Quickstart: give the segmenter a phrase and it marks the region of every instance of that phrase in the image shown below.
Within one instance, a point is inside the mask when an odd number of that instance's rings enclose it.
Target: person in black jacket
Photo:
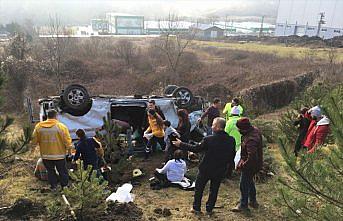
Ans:
[[[87,137],[84,130],[82,129],[78,129],[75,134],[79,137],[79,141],[75,144],[76,149],[76,153],[74,157],[73,158],[73,162],[74,162],[80,158],[80,156],[82,157],[84,170],[86,170],[89,164],[91,166],[93,170],[98,170],[99,168],[98,169],[99,158],[97,154],[97,148],[98,150],[101,146],[100,142],[98,142],[95,138],[91,137]]]
[[[182,142],[188,143],[190,138],[190,134],[191,126],[188,113],[187,110],[183,109],[179,109],[177,112],[178,118],[179,118],[178,125],[176,129],[177,131],[180,135],[181,136],[180,139]],[[183,159],[186,160],[188,159],[188,151],[183,150]]]
[[[294,122],[294,126],[298,126],[298,130],[299,132],[295,145],[294,152],[295,156],[298,156],[298,153],[302,147],[304,143],[304,140],[306,136],[310,123],[310,115],[306,112],[310,109],[305,107],[300,110],[300,113],[297,120]]]
[[[148,109],[150,109],[151,111],[151,109],[156,111],[156,112],[162,119],[163,120],[167,119],[165,117],[165,116],[162,111],[160,107],[156,105],[156,104],[155,100],[149,100],[148,103]]]
[[[219,117],[214,119],[212,127],[214,134],[204,138],[202,142],[196,145],[193,145],[181,142],[181,140],[174,141],[173,144],[183,150],[198,152],[204,151],[205,152],[202,160],[199,166],[199,171],[196,179],[194,199],[192,212],[198,214],[201,212],[201,201],[204,189],[208,181],[210,181],[210,188],[209,197],[206,206],[207,215],[211,215],[217,199],[217,196],[221,181],[225,176],[229,164],[234,165],[235,149],[235,142],[234,138],[228,135],[224,130],[226,122],[225,119]]]
[[[176,129],[178,133],[179,133],[181,137],[180,139],[183,143],[184,142],[188,143],[190,138],[190,134],[191,126],[188,113],[187,110],[183,109],[179,109],[177,112],[178,118],[179,118],[178,125]]]

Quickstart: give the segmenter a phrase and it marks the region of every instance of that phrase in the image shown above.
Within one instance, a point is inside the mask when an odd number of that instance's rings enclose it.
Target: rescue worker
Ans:
[[[233,99],[232,100],[232,101],[226,104],[223,110],[223,114],[225,114],[225,119],[228,120],[231,115],[231,110],[234,106],[238,106],[238,107],[240,111],[240,115],[238,116],[242,116],[244,111],[243,107],[240,105],[240,101],[239,98],[235,98]]]
[[[44,165],[47,170],[48,174],[48,180],[52,190],[55,191],[59,180],[62,188],[67,186],[69,179],[68,175],[68,171],[66,167],[66,154],[67,152],[70,156],[72,145],[71,139],[68,128],[63,124],[57,120],[57,110],[49,110],[47,113],[47,120],[41,122],[36,125],[33,134],[32,144],[39,146],[40,150],[40,154]],[[59,175],[55,174],[57,169]]]

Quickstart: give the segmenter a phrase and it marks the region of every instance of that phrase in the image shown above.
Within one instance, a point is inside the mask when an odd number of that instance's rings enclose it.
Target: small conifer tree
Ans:
[[[71,206],[76,213],[79,220],[90,220],[90,217],[96,217],[96,214],[100,214],[106,210],[106,205],[105,200],[107,195],[105,191],[107,187],[107,182],[103,180],[101,176],[98,178],[95,171],[91,169],[93,168],[90,165],[85,171],[83,168],[82,162],[80,162],[77,167],[77,170],[69,173],[71,179],[73,180],[69,188],[64,188],[64,193],[69,201]]]
[[[281,132],[285,135],[283,139],[280,139],[280,147],[286,164],[285,168],[288,176],[284,178],[280,178],[280,184],[278,202],[287,208],[286,212],[288,219],[307,220],[341,220],[343,211],[343,166],[343,103],[342,99],[343,93],[343,86],[338,86],[337,88],[329,90],[320,95],[321,106],[331,122],[330,127],[334,140],[334,144],[324,148],[320,148],[313,154],[302,154],[298,160],[292,153],[291,139],[285,139],[289,135],[286,129]],[[284,122],[287,122],[286,118],[283,118]]]

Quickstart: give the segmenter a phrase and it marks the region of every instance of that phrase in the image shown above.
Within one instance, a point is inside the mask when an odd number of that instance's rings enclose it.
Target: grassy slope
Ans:
[[[210,46],[219,48],[223,48],[240,50],[256,52],[274,54],[281,57],[293,57],[302,59],[310,56],[316,58],[323,59],[327,60],[328,58],[329,49],[325,48],[316,49],[312,49],[307,47],[297,47],[293,46],[287,47],[280,44],[276,44],[270,45],[259,43],[254,42],[248,43],[229,43],[221,42],[199,41],[193,41],[192,44],[198,46]],[[336,60],[342,62],[343,62],[343,49],[336,49]]]

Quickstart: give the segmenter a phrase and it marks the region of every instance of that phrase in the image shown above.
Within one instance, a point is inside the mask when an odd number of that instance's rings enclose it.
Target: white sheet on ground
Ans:
[[[127,183],[126,183],[119,187],[115,193],[112,193],[108,198],[107,196],[106,202],[111,201],[115,202],[117,201],[120,203],[124,203],[133,202],[134,198],[134,195],[130,193],[133,187],[131,184]]]

